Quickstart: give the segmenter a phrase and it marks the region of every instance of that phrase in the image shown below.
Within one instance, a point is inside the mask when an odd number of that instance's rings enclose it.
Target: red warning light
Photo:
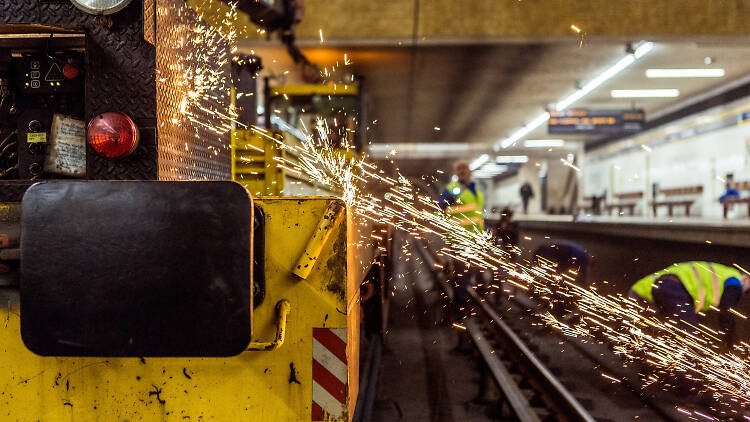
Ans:
[[[139,136],[138,128],[132,120],[125,114],[118,112],[107,112],[96,116],[89,122],[87,136],[88,142],[98,154],[108,158],[118,158],[127,156],[133,152],[138,146]]]
[[[68,79],[75,79],[79,74],[79,70],[77,66],[69,63],[70,64],[65,64],[62,69],[62,72],[64,76]]]

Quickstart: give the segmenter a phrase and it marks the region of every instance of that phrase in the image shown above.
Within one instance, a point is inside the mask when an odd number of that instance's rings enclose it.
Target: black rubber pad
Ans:
[[[21,330],[24,343],[33,353],[48,356],[230,356],[242,352],[251,339],[250,248],[252,213],[251,199],[240,185],[230,182],[128,182],[114,181],[54,182],[37,183],[27,190],[22,202],[21,263]]]

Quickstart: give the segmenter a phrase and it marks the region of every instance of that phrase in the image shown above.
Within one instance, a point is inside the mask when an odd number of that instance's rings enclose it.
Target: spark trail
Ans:
[[[329,146],[321,123],[316,126],[318,137],[310,137],[298,147],[280,146],[294,151],[293,159],[280,159],[279,165],[341,193],[351,212],[363,220],[391,225],[418,238],[440,237],[444,242],[438,253],[476,267],[501,271],[505,276],[503,281],[525,290],[548,307],[560,306],[559,296],[568,296],[576,306],[575,312],[581,315],[580,321],[574,324],[566,323],[547,312],[540,316],[545,323],[567,336],[608,342],[616,353],[628,359],[648,362],[656,371],[648,376],[645,385],[674,376],[702,382],[706,391],[721,403],[750,404],[750,346],[744,342],[734,347],[731,353],[720,353],[721,334],[703,326],[688,330],[674,320],[661,321],[651,311],[631,298],[620,295],[602,295],[593,288],[582,287],[573,282],[575,274],[558,274],[552,266],[544,263],[536,264],[518,259],[521,250],[506,251],[495,245],[487,233],[463,229],[458,221],[445,215],[434,200],[418,193],[410,182],[402,176],[390,177],[371,163],[359,159],[347,158]],[[385,191],[380,194],[367,193],[374,185]],[[262,129],[252,128],[259,133],[276,140]]]
[[[417,238],[438,237],[444,241],[437,253],[477,267],[498,271],[504,276],[502,281],[524,290],[550,308],[561,305],[556,299],[564,295],[582,318],[575,324],[567,323],[546,312],[539,316],[546,324],[568,336],[609,342],[614,351],[625,358],[648,362],[656,371],[644,377],[644,386],[674,375],[702,382],[706,391],[718,402],[746,406],[750,403],[750,345],[742,342],[729,352],[720,353],[721,334],[701,325],[687,331],[675,320],[660,321],[651,311],[632,299],[621,295],[602,295],[592,288],[575,285],[573,274],[559,274],[549,264],[534,264],[520,259],[520,250],[505,251],[494,244],[487,233],[463,229],[456,220],[445,215],[434,200],[419,193],[407,179],[400,175],[391,177],[371,163],[341,152],[348,146],[333,146],[327,135],[329,129],[323,121],[318,121],[310,134],[299,145],[291,146],[283,143],[264,130],[253,127],[254,131],[278,143],[280,147],[291,151],[290,158],[276,157],[277,165],[339,193],[351,212],[363,221],[387,224],[404,231]],[[181,103],[181,116],[176,117],[192,124],[209,127],[216,133],[224,133],[231,127],[235,114],[231,108],[224,112],[214,106],[203,105],[216,103],[211,93],[227,89],[213,57],[226,57],[211,48],[218,40],[230,41],[237,37],[231,25],[236,17],[234,5],[223,24],[218,29],[196,30],[194,41],[205,48],[198,56],[198,64],[184,70],[185,95]],[[199,121],[194,110],[210,110],[211,122]],[[714,409],[717,414],[721,413],[737,411]]]

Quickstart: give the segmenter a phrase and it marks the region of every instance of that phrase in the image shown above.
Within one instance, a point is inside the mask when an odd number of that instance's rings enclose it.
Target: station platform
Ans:
[[[396,232],[394,239],[393,278],[389,329],[384,336],[385,346],[371,421],[493,421],[514,420],[507,404],[501,404],[508,393],[487,387],[494,369],[484,360],[480,345],[486,339],[491,354],[500,355],[521,389],[521,394],[542,420],[558,420],[559,414],[546,410],[533,391],[534,381],[526,378],[525,369],[514,369],[513,358],[501,343],[492,337],[492,321],[482,317],[481,306],[466,320],[454,326],[446,309],[448,304],[434,265],[426,256],[426,244]],[[566,389],[575,402],[595,421],[684,421],[684,409],[710,414],[708,402],[657,385],[643,386],[641,376],[649,370],[640,364],[626,363],[604,343],[567,337],[541,324],[535,314],[534,307],[521,290],[505,285],[498,297],[485,296],[481,299],[510,329]],[[564,239],[582,243],[595,257],[593,280],[597,288],[615,293],[629,289],[629,279],[641,275],[647,265],[663,265],[664,260],[696,259],[691,247],[712,249],[716,260],[722,256],[721,247],[738,251],[738,247],[683,241],[659,239],[648,233],[638,237],[625,226],[656,226],[669,223],[602,221],[574,221],[557,216],[545,219],[519,218],[522,248],[527,256],[538,244]],[[478,340],[467,342],[469,350],[456,351],[459,336],[474,337],[479,332]],[[692,224],[696,231],[723,230],[718,226]],[[747,339],[747,329],[740,329],[737,333]]]
[[[582,215],[577,216],[567,215],[523,215],[515,218],[523,229],[531,231],[542,231],[546,230],[574,232],[584,234],[611,236],[630,238],[661,240],[667,239],[678,242],[745,247],[750,246],[750,220],[733,220],[721,219],[676,217],[672,218],[662,217],[653,218],[626,216],[604,216]]]
[[[735,264],[750,270],[750,221],[675,218],[671,219],[650,219],[634,217],[583,217],[578,219],[563,215],[554,216],[531,215],[518,217],[519,245],[527,258],[531,257],[533,251],[541,245],[562,241],[574,242],[584,247],[592,259],[588,280],[603,294],[626,294],[634,283],[641,278],[675,263],[690,261],[708,261],[731,265]],[[750,324],[737,324],[738,339],[750,339]],[[742,299],[736,310],[746,315],[750,313],[750,300]],[[715,323],[716,313],[711,313],[706,317],[710,323]]]

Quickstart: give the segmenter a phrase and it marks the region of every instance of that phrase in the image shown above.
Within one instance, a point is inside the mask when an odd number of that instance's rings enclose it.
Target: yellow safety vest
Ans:
[[[464,187],[458,182],[452,182],[445,187],[453,195],[456,200],[454,204],[446,208],[446,212],[451,218],[456,220],[460,225],[467,229],[472,230],[476,228],[481,231],[484,229],[484,194],[476,187],[476,195],[469,189]]]
[[[650,302],[653,302],[653,285],[658,278],[666,274],[671,274],[678,277],[694,300],[696,311],[708,311],[711,306],[718,307],[724,288],[724,281],[732,277],[740,279],[741,275],[740,270],[715,263],[700,261],[693,261],[676,264],[641,279],[634,284],[631,290]]]

